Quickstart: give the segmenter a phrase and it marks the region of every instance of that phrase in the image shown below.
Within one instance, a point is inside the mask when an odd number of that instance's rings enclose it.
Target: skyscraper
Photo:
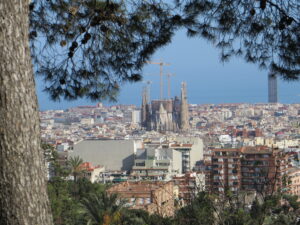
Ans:
[[[269,74],[268,77],[268,102],[271,103],[276,103],[278,102],[277,91],[277,76],[274,74]]]
[[[147,120],[147,110],[146,108],[148,103],[147,94],[147,90],[145,86],[143,89],[142,98],[142,102],[141,117],[141,122],[142,126],[146,126]]]

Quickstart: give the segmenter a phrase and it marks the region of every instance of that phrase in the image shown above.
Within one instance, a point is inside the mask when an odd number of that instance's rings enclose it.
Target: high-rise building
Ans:
[[[146,106],[148,104],[147,95],[147,89],[145,88],[143,88],[142,98],[142,102],[141,117],[141,122],[142,126],[146,126],[147,120],[146,115],[147,117],[147,113]]]
[[[206,187],[210,192],[224,193],[227,189],[236,194],[239,191],[255,191],[269,193],[278,190],[282,187],[282,180],[283,176],[287,171],[288,159],[288,155],[277,149],[272,149],[265,146],[257,146],[255,147],[227,148],[211,149],[210,159],[206,163]]]
[[[277,76],[274,74],[269,74],[268,77],[268,102],[271,103],[276,103],[278,102],[277,89]]]

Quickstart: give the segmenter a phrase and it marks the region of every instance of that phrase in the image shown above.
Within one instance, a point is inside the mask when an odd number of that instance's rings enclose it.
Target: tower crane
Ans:
[[[167,63],[166,63],[161,60],[160,61],[160,62],[145,61],[147,62],[145,63],[151,64],[155,64],[160,66],[160,100],[163,100],[163,66],[168,66],[171,64]]]

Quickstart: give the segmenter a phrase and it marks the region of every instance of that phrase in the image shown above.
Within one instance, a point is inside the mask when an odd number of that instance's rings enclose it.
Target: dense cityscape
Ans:
[[[74,107],[66,110],[51,110],[40,112],[42,136],[42,140],[56,149],[60,166],[67,166],[68,160],[78,157],[83,161],[79,167],[81,172],[76,175],[70,174],[66,179],[72,180],[84,177],[93,183],[114,184],[107,189],[107,193],[115,193],[127,201],[126,205],[133,209],[142,209],[147,211],[151,214],[155,213],[165,217],[174,216],[175,211],[179,208],[189,205],[198,193],[203,191],[220,195],[230,192],[235,195],[242,193],[246,194],[249,199],[254,199],[261,193],[268,194],[279,191],[300,197],[300,126],[299,122],[300,114],[300,104],[282,104],[278,103],[256,104],[208,104],[204,105],[188,104],[186,93],[186,84],[182,82],[181,96],[169,99],[150,100],[145,88],[142,93],[141,106],[129,105],[118,105],[106,106],[101,103],[95,105]],[[52,165],[48,162],[48,180],[54,176]]]

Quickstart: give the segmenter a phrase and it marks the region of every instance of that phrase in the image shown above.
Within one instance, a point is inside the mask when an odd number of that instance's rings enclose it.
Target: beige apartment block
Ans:
[[[290,194],[298,196],[298,201],[300,201],[300,168],[292,168],[288,174],[289,178],[289,192]]]
[[[125,205],[133,209],[142,209],[149,212],[151,214],[158,214],[165,217],[169,217],[174,215],[174,185],[172,181],[167,182],[155,181],[147,181],[142,182],[141,181],[137,182],[124,182],[117,184],[113,186],[107,190],[108,194],[116,193],[121,197],[119,198],[126,200],[127,204]]]
[[[101,173],[105,172],[105,167],[101,166],[94,166],[90,163],[89,162],[85,162],[80,165],[80,168],[82,173],[80,173],[79,177],[83,177],[89,180],[93,183],[102,181]]]

